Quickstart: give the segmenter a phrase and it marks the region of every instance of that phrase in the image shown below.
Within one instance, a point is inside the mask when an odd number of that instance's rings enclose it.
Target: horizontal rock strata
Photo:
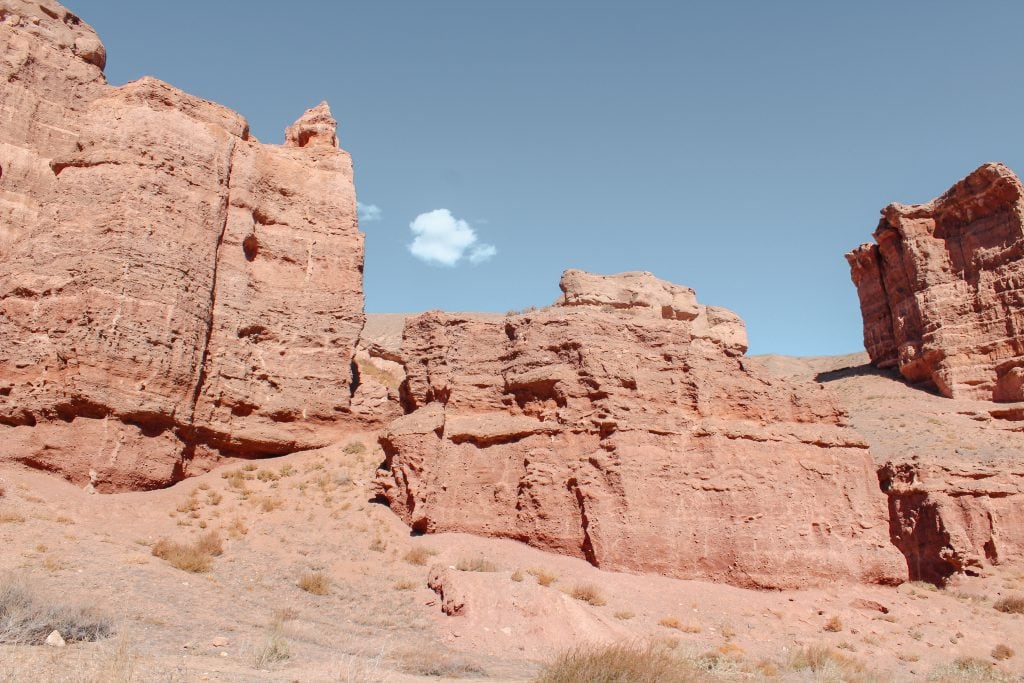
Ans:
[[[219,455],[262,456],[325,445],[350,416],[351,361],[363,320],[363,241],[358,228],[350,155],[337,148],[336,125],[325,103],[311,110],[288,129],[285,145],[259,144],[240,115],[148,77],[117,88],[104,82],[104,47],[90,27],[53,1],[0,0],[0,456],[59,472],[103,490],[162,486]]]
[[[402,351],[407,376],[403,397],[407,414],[389,425],[381,438],[387,460],[378,482],[381,495],[416,532],[460,531],[520,540],[544,549],[580,557],[604,568],[725,581],[746,587],[798,587],[839,580],[893,583],[906,575],[905,562],[889,541],[886,506],[866,444],[844,424],[843,414],[820,385],[773,378],[743,365],[747,339],[742,321],[731,311],[698,305],[692,291],[638,272],[604,277],[569,270],[562,278],[563,297],[557,306],[497,319],[431,312],[407,320]]]
[[[908,381],[931,386],[947,397],[1005,401],[1024,401],[1024,187],[1012,171],[1000,164],[984,164],[937,199],[922,205],[891,204],[884,209],[872,244],[866,244],[846,255],[859,296],[864,323],[864,344],[875,366],[897,368]]]

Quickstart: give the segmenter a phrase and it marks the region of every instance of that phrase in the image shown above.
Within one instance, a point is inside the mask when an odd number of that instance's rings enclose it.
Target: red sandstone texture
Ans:
[[[890,542],[885,500],[866,443],[845,424],[844,415],[821,385],[773,377],[746,366],[744,323],[732,312],[698,304],[692,291],[638,272],[605,277],[567,270],[561,281],[564,296],[557,306],[498,319],[431,312],[407,320],[402,350],[407,377],[403,399],[408,414],[392,423],[380,437],[387,458],[377,486],[392,508],[417,532],[458,531],[517,539],[541,548],[584,558],[598,567],[722,581],[755,587],[796,587],[835,581],[899,582],[906,575],[906,563]]]
[[[865,244],[847,255],[860,300],[864,324],[864,343],[872,362],[881,368],[896,366],[907,381],[933,386],[944,396],[999,401],[1024,401],[1024,187],[1012,171],[1000,164],[984,164],[937,199],[922,205],[891,204],[883,210],[873,244]]]
[[[104,47],[90,27],[53,1],[0,0],[0,457],[50,469],[103,490],[160,486],[180,478],[221,454],[251,456],[279,454],[328,444],[350,416],[351,361],[364,318],[362,286],[363,240],[358,228],[350,155],[337,148],[336,125],[325,103],[306,112],[287,132],[285,145],[259,144],[240,115],[149,77],[115,88],[103,79]]]

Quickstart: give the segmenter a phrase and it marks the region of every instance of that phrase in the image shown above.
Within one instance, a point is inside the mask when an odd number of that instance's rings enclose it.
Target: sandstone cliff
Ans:
[[[937,199],[922,205],[891,204],[883,210],[873,244],[866,244],[846,255],[859,296],[864,323],[864,344],[875,366],[897,368],[908,381],[933,386],[944,396],[1001,401],[1024,401],[1024,187],[1012,171],[1000,164],[984,164]]]
[[[895,583],[905,576],[905,562],[889,541],[886,506],[866,444],[844,424],[843,414],[819,385],[775,378],[745,365],[746,336],[742,321],[731,311],[699,305],[692,291],[638,272],[604,277],[568,270],[562,278],[563,297],[557,306],[497,319],[431,312],[407,320],[402,350],[407,377],[403,398],[408,414],[392,423],[380,437],[388,460],[378,480],[382,497],[417,532],[459,531],[517,539],[541,548],[584,558],[599,567],[723,581],[756,587],[797,587],[839,580]]]
[[[29,463],[105,489],[154,487],[173,482],[220,454],[252,457],[326,445],[351,416],[351,363],[363,320],[363,239],[358,227],[350,156],[337,147],[336,125],[325,103],[305,113],[287,132],[285,145],[259,144],[240,115],[149,77],[115,88],[104,80],[105,51],[92,28],[53,1],[0,0],[0,458]]]

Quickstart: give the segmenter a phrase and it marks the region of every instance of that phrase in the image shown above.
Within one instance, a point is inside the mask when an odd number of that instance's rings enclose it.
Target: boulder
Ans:
[[[885,494],[880,491],[872,459],[863,440],[846,425],[844,415],[820,384],[776,378],[747,366],[741,354],[746,345],[742,322],[734,313],[697,304],[691,291],[640,272],[606,277],[571,271],[562,276],[563,300],[553,307],[497,318],[430,312],[407,319],[402,350],[407,377],[401,398],[408,414],[392,423],[380,436],[387,460],[376,485],[382,498],[418,533],[454,531],[515,539],[548,550],[582,558],[602,568],[714,580],[755,587],[799,587],[842,580],[890,583],[904,579],[907,565],[889,541]]]
[[[879,367],[896,367],[906,380],[933,388],[946,397],[1004,401],[1024,401],[1024,187],[1012,171],[1002,164],[986,163],[941,196],[922,205],[891,204],[884,209],[872,244],[865,244],[846,255],[858,291],[864,324],[864,343],[873,364]]]
[[[326,445],[351,422],[351,364],[363,320],[363,237],[358,230],[351,158],[337,146],[336,125],[326,103],[310,110],[288,129],[286,145],[260,145],[241,115],[149,77],[116,88],[104,82],[104,48],[90,27],[53,1],[0,0],[0,457],[57,472],[79,483],[91,480],[99,491],[162,486],[209,467],[219,456],[263,457]]]

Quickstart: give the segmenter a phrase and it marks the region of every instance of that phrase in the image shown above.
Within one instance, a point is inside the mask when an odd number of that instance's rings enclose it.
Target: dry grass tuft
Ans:
[[[21,523],[25,522],[25,518],[20,514],[8,511],[0,512],[0,524],[7,523]]]
[[[558,575],[548,570],[541,568],[535,568],[528,570],[528,573],[536,578],[538,584],[546,587],[552,585],[557,580]]]
[[[840,653],[830,647],[822,645],[812,645],[801,649],[794,653],[789,662],[790,668],[797,671],[807,670],[813,672],[819,678],[845,680],[864,673],[865,669],[864,665],[856,660]]]
[[[1001,598],[992,605],[998,611],[1010,614],[1024,614],[1024,596],[1020,595],[1012,595]]]
[[[517,568],[513,572],[509,578],[514,582],[522,582],[524,579],[524,574],[521,569]]]
[[[684,633],[694,634],[702,632],[702,628],[699,624],[685,623],[681,622],[677,617],[671,616],[661,618],[658,622],[661,626],[674,629]]]
[[[607,604],[605,599],[596,585],[592,584],[577,584],[572,590],[570,594],[573,598],[587,603],[593,606],[603,606]]]
[[[674,653],[671,648],[636,644],[616,644],[596,647],[581,646],[563,653],[547,666],[536,679],[536,683],[690,683],[713,680],[704,661],[685,658]]]
[[[488,560],[482,558],[464,559],[458,561],[455,568],[460,571],[475,572],[497,572],[498,568],[494,563]]]
[[[635,617],[635,613],[626,609],[621,611],[617,611],[614,615],[616,619],[623,620],[627,620],[631,619]]]
[[[299,588],[309,593],[320,596],[326,595],[330,592],[331,580],[327,575],[321,572],[309,572],[301,575],[297,583]]]
[[[843,631],[843,624],[841,620],[838,616],[833,616],[823,625],[823,630],[827,632],[832,632],[834,633]]]
[[[411,565],[424,566],[429,558],[437,554],[437,551],[422,546],[418,546],[409,550],[402,558]]]
[[[284,633],[284,620],[276,617],[268,627],[264,642],[256,651],[253,662],[254,667],[258,669],[268,669],[271,665],[288,660],[291,656],[290,649]]]
[[[928,680],[937,681],[941,683],[958,683],[972,681],[1009,681],[1013,679],[1005,675],[987,661],[979,658],[971,657],[959,657],[949,665],[938,668],[931,673]]]
[[[27,580],[19,577],[5,576],[0,579],[0,643],[9,644],[40,645],[53,630],[57,630],[67,642],[95,641],[107,638],[113,631],[112,623],[108,618],[92,608],[56,603],[40,595],[31,588]]]
[[[343,451],[345,454],[356,455],[365,453],[367,450],[366,446],[361,441],[352,441],[344,446]]]
[[[412,590],[419,584],[412,579],[404,578],[396,581],[393,585],[394,589],[400,591]]]
[[[164,560],[176,568],[185,571],[197,573],[209,571],[212,565],[212,558],[223,554],[223,547],[219,534],[213,530],[202,535],[191,543],[176,543],[164,538],[160,540],[152,547],[152,555]]]
[[[1004,644],[998,644],[992,649],[991,655],[995,660],[1001,661],[1012,658],[1015,653],[1012,648]]]

